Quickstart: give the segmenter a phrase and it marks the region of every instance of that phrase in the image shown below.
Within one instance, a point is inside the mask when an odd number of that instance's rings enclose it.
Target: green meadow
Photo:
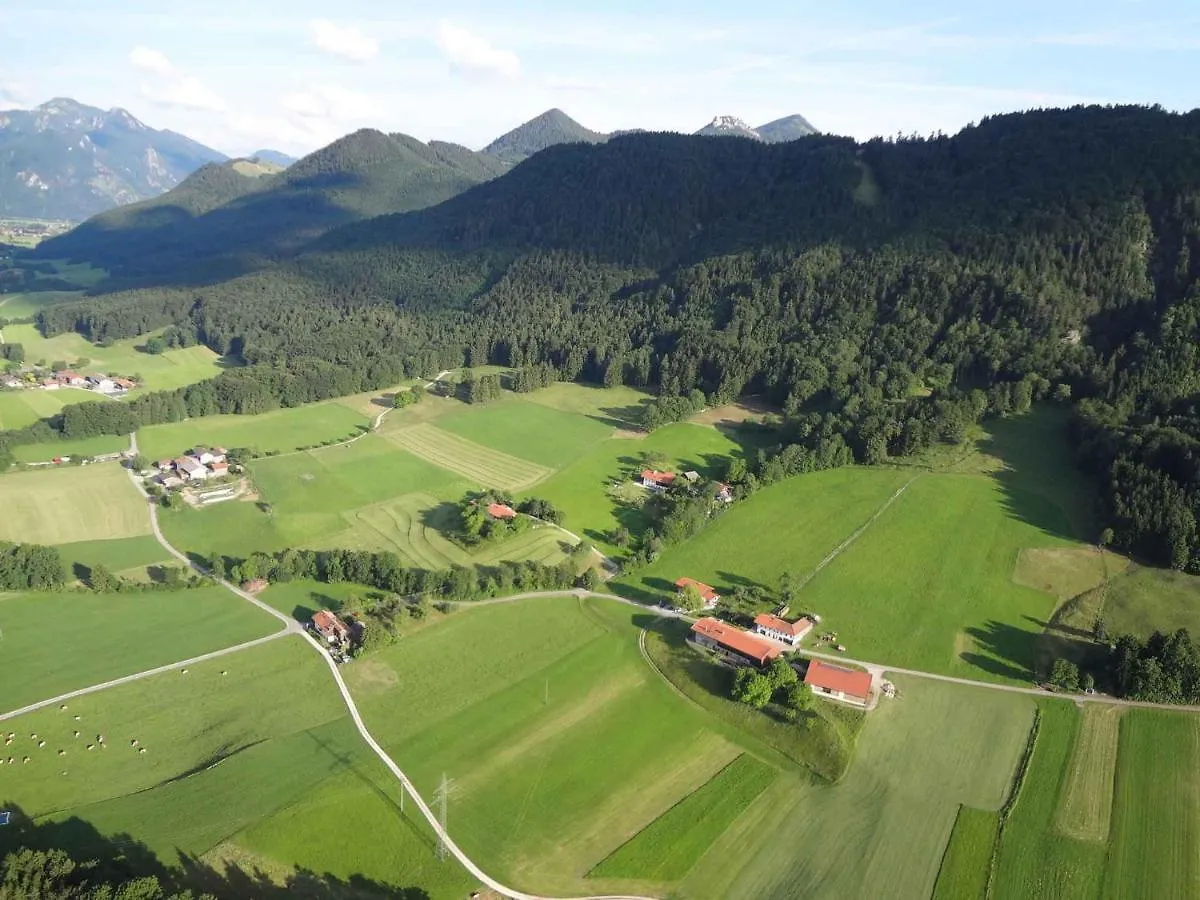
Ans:
[[[247,448],[258,454],[291,452],[298,449],[351,438],[363,432],[370,424],[361,414],[341,404],[330,401],[295,408],[281,409],[253,416],[216,415],[145,427],[138,431],[139,448],[148,459],[158,459],[181,455],[194,445],[221,446],[228,448]]]
[[[14,320],[34,317],[44,308],[61,303],[77,300],[83,297],[83,291],[36,291],[19,293],[0,294],[0,319]]]
[[[214,586],[167,592],[127,592],[99,595],[87,591],[19,594],[0,600],[0,641],[6,669],[20,677],[6,677],[0,684],[0,711],[5,711],[63,693],[261,637],[278,630],[280,623],[221,588]]]
[[[150,523],[144,500],[130,482],[124,469],[117,462],[84,466],[67,465],[7,474],[0,478],[0,540],[46,544],[58,544],[99,539],[117,539],[150,534]]]
[[[129,448],[129,438],[123,435],[101,435],[96,437],[73,440],[58,440],[47,442],[28,444],[20,444],[12,447],[12,453],[18,463],[31,463],[48,462],[58,457],[85,458],[124,451]]]
[[[1129,633],[1146,640],[1155,630],[1170,633],[1185,627],[1192,635],[1200,635],[1200,577],[1176,571],[1133,566],[1124,574],[1116,575],[1108,585],[1103,610],[1107,630],[1114,635]]]
[[[74,575],[79,575],[81,569],[88,569],[95,565],[102,565],[111,572],[130,577],[139,577],[144,574],[147,568],[159,564],[179,565],[178,561],[171,557],[151,534],[134,537],[74,542],[58,546],[69,579]]]
[[[185,884],[229,899],[258,894],[249,887],[258,877],[288,887],[298,896],[379,897],[418,887],[434,898],[464,898],[474,885],[455,863],[437,861],[428,827],[411,809],[401,813],[398,785],[357,736],[323,661],[300,639],[289,638],[190,668],[187,674],[172,672],[71,701],[64,712],[56,707],[11,720],[17,764],[0,768],[0,795],[17,815],[0,836],[0,854],[16,843],[67,847],[84,859],[120,856],[146,867],[171,869]],[[48,743],[40,750],[29,733]]]
[[[80,389],[63,389],[48,391],[37,388],[24,388],[16,390],[0,390],[0,430],[14,430],[24,428],[40,420],[58,415],[66,405],[87,402],[112,402],[105,397]]]

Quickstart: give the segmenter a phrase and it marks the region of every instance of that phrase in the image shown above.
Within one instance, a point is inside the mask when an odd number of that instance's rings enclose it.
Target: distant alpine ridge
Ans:
[[[160,195],[206,163],[224,161],[226,155],[172,131],[152,129],[121,108],[103,110],[58,97],[31,110],[0,111],[0,216],[27,218],[80,220],[111,208]]]

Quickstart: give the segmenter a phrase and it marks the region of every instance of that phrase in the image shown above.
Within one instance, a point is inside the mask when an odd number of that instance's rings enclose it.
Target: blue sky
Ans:
[[[101,107],[124,107],[151,126],[171,128],[233,155],[268,146],[298,155],[364,125],[479,146],[553,105],[598,131],[634,127],[693,131],[717,114],[733,114],[755,124],[798,111],[823,130],[859,137],[955,130],[990,113],[1084,102],[1139,102],[1186,110],[1200,105],[1200,4],[1193,0],[1011,0],[984,4],[927,0],[854,2],[677,2],[479,3],[346,0],[336,3],[302,0],[171,4],[157,0],[0,0],[0,108],[31,106],[60,95]]]

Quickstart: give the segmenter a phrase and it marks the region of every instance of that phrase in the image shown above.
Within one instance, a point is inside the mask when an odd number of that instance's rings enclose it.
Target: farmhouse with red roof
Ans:
[[[796,646],[813,628],[813,624],[808,618],[801,618],[795,622],[790,622],[777,616],[766,613],[761,613],[754,618],[755,631],[768,637]]]
[[[711,609],[715,607],[720,599],[720,595],[710,586],[706,584],[687,577],[681,577],[675,583],[676,588],[681,591],[685,590],[688,586],[692,586],[696,588],[706,609]]]
[[[870,673],[824,662],[814,659],[809,663],[804,683],[809,686],[816,695],[845,702],[860,707],[866,707],[870,699],[872,680]]]
[[[330,644],[340,644],[349,640],[350,634],[348,626],[337,616],[326,610],[319,610],[312,617],[312,623],[317,632]]]
[[[741,661],[749,662],[760,667],[781,654],[780,649],[760,637],[741,630],[711,617],[706,617],[696,622],[692,627],[692,638],[698,645],[725,652]]]
[[[664,491],[672,485],[677,477],[675,473],[647,469],[641,472],[641,483],[643,487],[655,492],[660,492]]]
[[[489,504],[487,511],[490,516],[495,519],[511,520],[515,518],[517,514],[513,508],[507,505],[493,502]]]

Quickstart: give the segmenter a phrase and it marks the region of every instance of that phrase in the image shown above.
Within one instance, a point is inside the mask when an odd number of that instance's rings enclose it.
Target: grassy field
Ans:
[[[743,751],[732,734],[711,726],[703,712],[683,701],[645,665],[638,651],[636,623],[643,613],[613,604],[564,597],[466,609],[347,669],[347,678],[370,728],[388,751],[409,762],[409,773],[421,791],[434,790],[444,772],[455,781],[448,815],[455,838],[481,865],[515,886],[539,890],[595,893],[617,888],[608,879],[585,878],[590,870],[684,798],[702,786]],[[620,891],[636,886],[622,880]]]
[[[121,857],[145,868],[172,867],[191,885],[230,899],[265,894],[254,882],[263,877],[291,887],[287,896],[361,898],[398,895],[402,888],[423,888],[432,898],[464,898],[474,885],[453,862],[438,863],[426,825],[398,809],[398,786],[353,730],[325,666],[305,643],[291,638],[192,668],[187,676],[171,673],[73,701],[66,712],[54,708],[19,718],[10,727],[20,735],[18,753],[31,756],[31,764],[0,768],[0,793],[19,814],[0,837],[0,852],[14,844],[66,846],[82,858]],[[24,736],[32,732],[48,742],[44,750]],[[96,744],[96,734],[105,735],[105,750]],[[361,840],[366,827],[374,839]],[[130,746],[135,738],[145,754]]]
[[[148,534],[151,529],[144,501],[130,483],[124,470],[115,462],[82,467],[70,466],[8,474],[0,478],[0,540],[53,544],[90,540],[101,537],[112,539]]]
[[[1101,882],[1107,846],[1103,843],[1075,840],[1060,833],[1055,823],[1080,726],[1080,714],[1072,704],[1046,701],[1042,703],[1039,728],[1033,753],[1015,804],[1003,832],[994,880],[993,896],[1001,900],[1095,898]]]
[[[0,645],[3,649],[5,670],[20,677],[6,677],[0,684],[0,710],[5,711],[72,690],[264,636],[278,629],[278,622],[218,586],[171,592],[126,593],[103,595],[81,592],[19,594],[0,601]]]
[[[143,454],[151,459],[177,456],[196,444],[223,446],[227,448],[248,448],[259,454],[290,451],[356,436],[369,425],[368,420],[354,410],[335,402],[323,402],[295,408],[282,409],[254,416],[222,415],[210,416],[143,428],[138,432],[139,445]]]
[[[14,320],[33,317],[44,308],[61,303],[77,300],[83,297],[83,291],[36,291],[22,293],[0,294],[0,319]]]
[[[1196,716],[1138,709],[1126,712],[1122,719],[1113,816],[1111,849],[1107,861],[1104,897],[1110,898],[1193,896],[1200,881],[1200,780],[1196,774],[1200,763],[1200,720]]]
[[[738,757],[708,782],[667,811],[598,865],[592,873],[595,877],[661,881],[677,881],[685,876],[709,847],[733,822],[778,776],[778,772],[752,756],[744,754]]]
[[[550,468],[559,468],[572,462],[592,447],[610,436],[613,426],[590,415],[563,411],[538,403],[526,401],[514,395],[501,402],[490,403],[477,408],[467,407],[439,418],[437,425],[439,429],[494,450]]]
[[[666,551],[654,564],[620,580],[619,587],[638,599],[656,603],[674,593],[674,581],[682,576],[697,578],[727,594],[733,587],[752,583],[774,592],[782,572],[789,571],[800,578],[810,573],[830,552],[866,522],[892,494],[913,476],[896,470],[839,469],[792,478],[763,489],[747,500],[737,503],[692,540]]]
[[[494,450],[425,422],[386,433],[387,439],[416,456],[442,468],[454,472],[476,483],[509,491],[520,491],[546,478],[552,472],[550,468]]]
[[[48,364],[59,360],[75,366],[80,359],[88,360],[87,365],[79,365],[80,374],[109,373],[125,376],[139,375],[146,390],[171,390],[214,377],[223,369],[237,363],[219,357],[206,347],[198,346],[172,350],[156,355],[139,350],[148,336],[115,342],[106,348],[93,344],[77,333],[69,332],[45,339],[33,324],[7,326],[3,331],[7,342],[24,344],[27,361]]]
[[[872,713],[860,739],[857,758],[844,779],[835,786],[796,783],[792,791],[774,790],[761,796],[736,825],[720,839],[684,881],[680,893],[689,897],[821,898],[885,896],[899,898],[928,898],[933,892],[941,860],[961,804],[985,810],[1000,808],[1006,794],[1032,719],[1033,705],[1028,698],[949,684],[897,679],[902,695]]]
[[[51,417],[61,412],[65,405],[87,402],[111,402],[104,397],[79,389],[63,389],[52,391],[24,388],[26,389],[0,391],[0,430],[14,430],[24,428],[42,419]]]
[[[129,440],[127,436],[119,435],[102,435],[97,437],[74,440],[62,440],[49,442],[17,445],[12,448],[13,457],[20,463],[48,462],[57,457],[84,458],[123,451],[129,448]]]
[[[933,896],[935,900],[984,900],[988,882],[988,875],[999,826],[999,815],[995,812],[964,807],[960,807],[951,837],[941,864]]]
[[[1122,708],[1113,706],[1090,705],[1085,708],[1056,816],[1056,828],[1066,837],[1092,841],[1106,841],[1109,833]]]
[[[564,412],[586,416],[613,428],[625,429],[638,427],[642,409],[654,400],[652,395],[638,389],[621,386],[607,388],[563,382],[557,382],[546,387],[522,396],[525,400]]]
[[[178,565],[178,561],[171,558],[152,535],[147,534],[142,536],[107,540],[83,541],[60,545],[59,550],[69,578],[81,568],[89,568],[94,565],[103,565],[114,573],[133,576],[143,573],[147,567],[163,563]]]
[[[1184,627],[1194,635],[1200,635],[1200,577],[1174,571],[1133,566],[1127,573],[1114,578],[1109,585],[1103,611],[1109,633],[1115,635],[1130,633],[1146,639],[1156,630],[1169,634]]]

